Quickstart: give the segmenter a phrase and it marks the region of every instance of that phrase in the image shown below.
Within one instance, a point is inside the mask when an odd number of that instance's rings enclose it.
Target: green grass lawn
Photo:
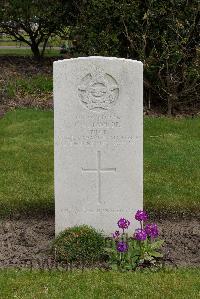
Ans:
[[[7,215],[17,212],[32,212],[45,211],[53,213],[54,209],[53,164],[53,112],[27,109],[22,110],[16,110],[8,113],[0,121],[0,216]],[[157,211],[200,212],[200,186],[199,182],[200,174],[200,118],[171,119],[162,117],[164,118],[145,118],[144,125],[144,195],[145,207],[150,211]]]
[[[162,210],[166,209],[167,210],[191,212],[200,212],[200,127],[200,118],[184,118],[180,119],[168,118],[146,118],[144,122],[144,193],[145,205],[149,211],[157,209]]]
[[[0,56],[32,56],[32,52],[31,49],[27,48],[28,49],[15,48],[17,49],[6,49],[0,48]],[[45,56],[49,57],[60,56],[59,50],[55,49],[46,49],[45,54]]]
[[[181,269],[173,271],[171,270],[160,271],[155,273],[150,272],[148,273],[142,272],[126,273],[91,271],[73,271],[71,272],[51,271],[9,270],[0,270],[0,299],[6,299],[16,298],[25,299],[37,298],[41,299],[46,298],[50,299],[91,298],[99,299],[110,298],[129,299],[127,298],[150,299],[177,299],[200,298],[200,269]]]
[[[22,42],[18,41],[13,37],[8,35],[4,35],[0,37],[0,46],[26,46],[26,47],[28,46],[27,43]],[[48,41],[47,46],[48,48],[48,45],[55,46],[56,46],[60,47],[65,40],[63,40],[58,36],[52,36],[54,37],[50,37]],[[26,40],[30,40],[28,36],[26,35],[24,35],[24,37]],[[43,46],[43,43],[41,43],[40,46]]]
[[[14,213],[16,211],[45,211],[53,210],[54,203],[53,178],[53,116],[52,112],[45,112],[37,110],[21,110],[8,113],[5,117],[0,120],[0,187],[0,215],[6,215]]]

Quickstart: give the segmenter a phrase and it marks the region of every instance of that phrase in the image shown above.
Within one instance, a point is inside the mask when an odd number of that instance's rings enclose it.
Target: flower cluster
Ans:
[[[123,230],[122,237],[124,234],[126,228],[127,230],[130,224],[130,221],[124,218],[121,218],[117,223],[119,228]],[[123,241],[118,241],[116,245],[117,251],[120,252],[126,252],[128,250],[128,246],[127,242],[126,242],[122,240]],[[115,231],[115,234],[114,232],[113,237],[115,240],[119,238],[120,237],[120,233],[119,231]]]
[[[147,236],[146,231],[143,229],[136,229],[134,234],[134,238],[139,241],[143,241],[146,240]]]
[[[119,231],[115,231],[115,233],[113,233],[113,238],[116,239],[120,236],[120,232]]]
[[[148,219],[148,215],[146,211],[138,210],[135,215],[135,219],[139,221],[147,221]]]
[[[135,219],[139,221],[140,223],[141,228],[140,229],[136,229],[134,234],[134,238],[139,241],[143,241],[147,239],[149,237],[152,239],[157,238],[159,234],[157,225],[155,224],[146,224],[146,225],[143,229],[143,222],[147,221],[149,217],[146,211],[138,210],[135,215]]]
[[[126,242],[122,241],[120,242],[118,242],[117,245],[117,250],[120,252],[126,252],[128,249],[128,244]]]
[[[119,228],[123,229],[124,232],[124,229],[128,229],[128,228],[130,224],[129,220],[124,219],[126,218],[122,218],[117,222],[119,223],[117,223]]]
[[[142,210],[138,210],[133,217],[139,222],[139,226],[130,237],[126,232],[131,224],[129,220],[124,218],[120,218],[117,223],[119,230],[116,230],[112,235],[112,241],[109,247],[105,249],[109,257],[109,264],[113,270],[119,269],[118,270],[126,271],[135,270],[139,267],[147,267],[152,266],[159,265],[160,260],[158,260],[164,256],[160,251],[162,245],[164,241],[156,239],[159,234],[158,228],[156,224],[147,222],[149,219],[148,213]]]
[[[152,238],[157,238],[159,234],[157,225],[155,224],[147,224],[145,227],[145,231],[148,236]]]
[[[157,225],[153,223],[154,224],[146,224],[143,228],[143,222],[147,221],[149,217],[146,211],[140,210],[138,210],[135,215],[135,219],[140,222],[140,228],[136,229],[133,235],[133,238],[138,241],[144,241],[148,238],[152,239],[157,238],[159,234]],[[125,234],[125,230],[129,228],[130,224],[130,221],[124,218],[120,218],[118,222],[117,223],[119,228],[123,230],[122,235],[118,230],[113,233],[113,239],[117,240],[116,247],[118,252],[126,252],[128,249],[128,245],[124,240],[120,240],[120,237],[124,235]]]

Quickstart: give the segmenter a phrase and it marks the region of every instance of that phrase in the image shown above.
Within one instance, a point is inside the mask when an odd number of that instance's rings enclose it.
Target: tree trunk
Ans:
[[[37,58],[35,59],[39,60],[41,59],[41,55],[38,45],[34,43],[32,43],[31,48],[31,50],[33,54],[34,58]]]
[[[175,106],[178,101],[178,97],[174,94],[172,94],[168,96],[167,104],[168,106],[168,111],[167,113],[170,117],[173,113],[173,111]]]
[[[46,47],[49,37],[45,38],[47,39],[44,39],[43,47],[41,52],[41,56],[43,56],[45,51]]]
[[[172,102],[172,98],[170,95],[168,98],[168,111],[167,112],[168,116],[171,116],[172,114],[173,106]]]

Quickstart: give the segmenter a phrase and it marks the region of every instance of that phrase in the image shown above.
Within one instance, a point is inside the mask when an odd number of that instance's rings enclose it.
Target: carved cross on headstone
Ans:
[[[101,205],[102,201],[101,194],[101,174],[105,172],[116,172],[116,168],[101,168],[101,152],[99,151],[97,151],[97,168],[92,168],[94,169],[87,168],[89,169],[82,168],[82,171],[91,172],[96,172],[98,176],[98,201]]]

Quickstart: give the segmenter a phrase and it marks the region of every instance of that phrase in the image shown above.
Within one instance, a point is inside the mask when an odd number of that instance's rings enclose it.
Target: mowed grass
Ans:
[[[0,48],[0,56],[33,56],[31,49],[27,48],[28,49],[20,48],[10,48],[12,49],[4,48]],[[46,49],[44,56],[49,57],[60,56],[59,50],[55,49]]]
[[[40,212],[53,211],[54,202],[53,173],[53,115],[51,111],[28,110],[18,110],[7,113],[5,117],[0,120],[0,215],[7,215],[15,213],[16,211],[23,212],[29,211],[29,213],[40,211]]]
[[[23,110],[17,110],[7,113],[0,121],[0,216],[7,216],[17,213],[16,212],[33,214],[41,212],[54,213],[53,154],[53,112],[28,109]],[[161,117],[163,118],[145,118],[144,123],[144,199],[145,207],[148,211],[159,212],[200,212],[200,118],[194,118],[172,119]]]
[[[1,299],[19,298],[24,299],[38,298],[65,299],[75,298],[79,299],[84,298],[93,298],[97,299],[108,298],[141,298],[158,299],[163,298],[172,299],[177,299],[200,298],[200,269],[179,269],[174,271],[170,270],[160,271],[155,273],[149,272],[140,272],[128,273],[92,271],[75,271],[69,272],[53,271],[7,270],[0,270],[0,289]]]
[[[181,212],[193,212],[199,213],[200,209],[200,118],[184,118],[180,119],[168,118],[161,117],[163,118],[146,118],[144,122],[144,199],[145,205],[148,210],[153,210]]]

